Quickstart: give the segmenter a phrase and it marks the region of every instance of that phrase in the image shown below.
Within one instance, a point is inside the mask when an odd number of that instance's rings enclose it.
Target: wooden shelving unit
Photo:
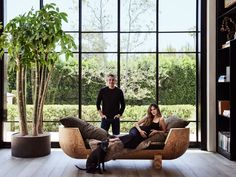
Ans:
[[[221,154],[227,158],[231,160],[236,160],[236,85],[236,39],[233,37],[229,39],[227,37],[227,32],[222,32],[221,30],[224,18],[230,18],[231,22],[236,22],[236,7],[235,5],[228,8],[224,8],[224,1],[220,0],[216,0],[217,4],[217,10],[216,17],[217,15],[216,32],[216,48],[217,46],[216,55],[216,128],[217,140],[216,138],[217,146],[217,152]],[[227,47],[222,47],[222,46],[227,43]]]

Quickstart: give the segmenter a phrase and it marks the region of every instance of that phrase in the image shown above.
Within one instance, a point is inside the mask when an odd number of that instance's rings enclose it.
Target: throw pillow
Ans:
[[[147,148],[150,144],[152,142],[165,142],[165,140],[167,136],[168,133],[162,132],[157,132],[159,133],[155,134],[152,136],[146,139],[139,144],[136,148],[137,150],[138,148],[138,150]]]
[[[107,130],[106,132],[104,129],[96,127],[89,123],[81,119],[74,117],[66,117],[61,119],[60,118],[60,123],[66,127],[78,127],[80,131],[83,138],[85,139],[89,139],[106,140],[108,136]]]
[[[92,151],[96,149],[97,148],[97,144],[102,141],[95,139],[86,139],[86,141],[89,145],[89,146]]]
[[[168,131],[172,128],[185,128],[189,123],[190,122],[179,118],[176,116],[171,116],[167,118],[166,117],[165,121],[167,125],[167,131]]]
[[[105,159],[105,161],[109,161],[110,160],[115,159],[121,155],[125,154],[125,153],[129,152],[129,149],[125,149],[123,146],[123,143],[119,140],[113,142],[109,142],[109,145],[107,153]],[[92,151],[96,149],[97,147],[97,143],[102,141],[92,139],[88,139],[87,141]]]
[[[159,132],[155,134],[145,140],[145,141],[158,142],[164,142],[166,138],[168,133],[164,132]]]

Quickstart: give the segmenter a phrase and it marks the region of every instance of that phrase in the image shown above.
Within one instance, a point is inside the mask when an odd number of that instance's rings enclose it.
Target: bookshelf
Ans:
[[[217,140],[216,138],[217,146],[217,152],[221,154],[227,158],[231,160],[236,160],[236,85],[236,40],[234,35],[236,26],[236,6],[234,5],[227,8],[224,7],[224,1],[220,0],[216,0],[217,4],[216,23],[216,49],[217,47],[216,54],[216,130]]]

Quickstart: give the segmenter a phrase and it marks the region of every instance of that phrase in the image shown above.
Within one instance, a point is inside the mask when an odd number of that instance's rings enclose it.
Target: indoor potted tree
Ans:
[[[5,27],[3,33],[0,38],[0,47],[8,50],[8,64],[16,69],[17,100],[19,116],[20,132],[12,135],[11,147],[13,156],[22,157],[37,157],[47,155],[50,153],[50,134],[43,132],[42,122],[43,120],[43,110],[47,88],[55,64],[61,55],[68,59],[69,57],[73,57],[72,49],[76,47],[72,37],[64,32],[62,29],[62,21],[67,21],[67,14],[59,11],[59,10],[54,3],[45,5],[42,9],[37,11],[31,10],[27,13],[14,18]],[[32,85],[34,91],[33,96],[33,105],[32,126],[32,132],[28,131],[28,127],[27,123],[30,119],[26,113],[26,93],[27,73],[30,72],[33,79],[31,79]]]

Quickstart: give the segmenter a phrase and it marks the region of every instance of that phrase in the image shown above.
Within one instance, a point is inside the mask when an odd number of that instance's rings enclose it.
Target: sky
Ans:
[[[159,0],[159,31],[186,31],[191,29],[196,26],[196,16],[195,18],[196,10],[196,0]],[[63,25],[64,30],[78,30],[78,0],[45,0],[45,3],[55,2],[61,11],[67,12],[69,21],[67,24],[65,22]],[[5,0],[5,9],[7,9],[4,14],[6,18],[5,24],[11,19],[20,14],[22,14],[29,10],[33,7],[35,9],[39,9],[39,0]],[[159,33],[159,47],[160,51],[164,51],[166,47],[170,45],[175,48],[179,51],[183,45],[189,43],[192,48],[195,48],[195,42],[193,38],[188,34],[175,34],[173,33],[169,34],[163,33]],[[118,0],[102,0],[106,1],[106,8],[108,13],[104,15],[108,15],[111,23],[106,30],[117,30],[117,18],[116,16],[117,12],[116,5]],[[155,5],[152,9],[146,10],[140,18],[137,25],[141,27],[140,30],[148,30],[147,25],[150,21],[155,21]],[[147,38],[144,45],[143,44],[141,49],[137,48],[137,51],[141,50],[146,51],[155,51],[155,47],[156,43],[153,39],[156,35],[150,34]],[[91,10],[87,7],[83,5],[83,12],[89,14],[83,16],[84,23],[82,28],[86,30],[91,22],[91,18],[95,18],[94,17]],[[106,41],[111,44],[110,49],[108,46],[108,51],[112,51],[116,47],[117,41],[116,34],[107,34]],[[127,15],[121,16],[121,30],[127,30],[127,18],[124,17]],[[95,8],[99,8],[98,0],[89,0],[90,4]],[[122,15],[125,14],[126,10],[121,8]],[[127,0],[121,0],[121,4],[129,1]],[[155,4],[156,0],[148,0],[154,3]],[[133,0],[135,3],[141,0]],[[140,39],[144,38],[144,36],[140,35]],[[74,35],[76,39],[79,35]],[[125,37],[125,34],[122,35]]]

